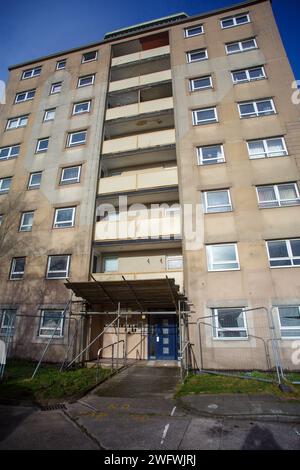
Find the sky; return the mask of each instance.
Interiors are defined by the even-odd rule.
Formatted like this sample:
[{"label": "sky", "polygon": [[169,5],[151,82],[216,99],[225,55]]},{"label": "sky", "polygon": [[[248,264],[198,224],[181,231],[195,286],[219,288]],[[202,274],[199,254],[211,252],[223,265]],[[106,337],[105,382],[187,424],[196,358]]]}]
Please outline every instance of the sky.
[{"label": "sky", "polygon": [[[114,0],[110,2],[106,0],[8,0],[0,0],[0,80],[6,81],[8,77],[7,69],[9,65],[20,63],[46,55],[102,40],[105,33],[117,29],[157,18],[184,11],[189,15],[204,13],[211,10],[240,3],[240,0]],[[298,31],[300,22],[300,0],[273,0],[273,8],[282,38],[296,78],[300,81],[300,60]]]}]

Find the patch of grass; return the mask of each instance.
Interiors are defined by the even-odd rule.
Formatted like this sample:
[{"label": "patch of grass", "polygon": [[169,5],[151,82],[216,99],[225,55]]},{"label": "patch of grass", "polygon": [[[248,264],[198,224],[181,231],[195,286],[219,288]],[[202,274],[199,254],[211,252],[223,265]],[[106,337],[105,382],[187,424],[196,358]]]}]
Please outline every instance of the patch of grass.
[{"label": "patch of grass", "polygon": [[[201,374],[199,375],[191,375],[186,378],[185,382],[178,387],[175,396],[178,397],[191,394],[236,394],[271,395],[287,399],[295,399],[300,400],[300,386],[293,386],[290,381],[288,384],[292,389],[292,393],[282,393],[276,383],[265,382],[253,380],[252,379],[248,380],[232,377],[208,374]],[[243,374],[246,376],[269,379],[274,377],[273,375],[255,371],[248,374]],[[296,377],[299,374],[288,374],[288,379],[291,381],[297,380]]]},{"label": "patch of grass", "polygon": [[[61,399],[65,400],[78,397],[97,384],[96,369],[80,368],[64,371],[60,373],[57,365],[49,364],[42,364],[33,380],[30,379],[37,363],[18,360],[12,360],[7,363],[3,380],[0,383],[0,399],[19,400],[25,400],[37,402],[41,402],[49,400],[56,400]],[[100,369],[99,374],[98,381],[102,380],[112,372],[108,369]]]}]

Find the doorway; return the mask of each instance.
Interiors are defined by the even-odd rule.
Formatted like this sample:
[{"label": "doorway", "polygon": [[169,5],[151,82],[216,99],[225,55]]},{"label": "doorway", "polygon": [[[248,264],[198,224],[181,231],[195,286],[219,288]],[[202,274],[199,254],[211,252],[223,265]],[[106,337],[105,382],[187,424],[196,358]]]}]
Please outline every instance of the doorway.
[{"label": "doorway", "polygon": [[148,358],[151,360],[177,360],[179,343],[178,342],[179,338],[178,331],[178,326],[177,315],[149,315],[148,332]]}]

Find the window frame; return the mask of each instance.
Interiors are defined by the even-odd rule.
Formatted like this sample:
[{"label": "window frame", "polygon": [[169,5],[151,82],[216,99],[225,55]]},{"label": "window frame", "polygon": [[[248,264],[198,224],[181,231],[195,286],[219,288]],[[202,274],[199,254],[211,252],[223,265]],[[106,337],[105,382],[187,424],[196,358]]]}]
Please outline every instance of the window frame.
[{"label": "window frame", "polygon": [[[40,189],[42,175],[42,171],[37,171],[39,172],[34,172],[30,173],[28,183],[27,189],[30,190],[36,189]],[[40,181],[38,187],[36,184],[32,185],[31,181],[33,176],[39,174],[41,175]]]},{"label": "window frame", "polygon": [[[32,231],[33,223],[34,211],[24,211],[26,212],[22,212],[22,213],[19,226],[19,232],[28,232]],[[30,225],[27,224],[26,226],[24,223],[24,219],[26,215],[31,214],[32,214],[32,224]],[[26,227],[31,227],[27,229],[26,228]],[[23,228],[24,226],[25,228],[25,229]]]},{"label": "window frame", "polygon": [[[58,229],[71,228],[75,226],[76,208],[76,206],[72,206],[70,207],[61,207],[55,208],[53,224],[53,228],[56,229]],[[59,212],[63,210],[72,210],[72,217],[69,221],[61,222],[57,221],[57,220]],[[72,224],[66,226],[62,224],[67,224],[65,223],[69,222]]]},{"label": "window frame", "polygon": [[[246,141],[247,145],[248,153],[250,161],[251,160],[256,160],[270,158],[279,158],[284,157],[289,155],[285,139],[282,135],[278,137],[271,137],[263,139],[258,139]],[[268,141],[272,140],[276,140],[274,139],[281,139],[281,141],[283,145],[284,152],[287,152],[283,155],[278,155],[272,156],[271,153],[276,153],[274,152],[269,152],[268,149]],[[264,157],[253,157],[254,154],[251,155],[250,152],[249,143],[251,143],[252,142],[261,142],[263,143],[264,151]],[[256,154],[259,155],[261,154]]]},{"label": "window frame", "polygon": [[[183,256],[181,255],[166,255],[165,262],[166,270],[169,271],[175,271],[182,270],[183,268]],[[181,260],[181,267],[177,268],[173,268],[169,266],[169,262],[175,260]]]},{"label": "window frame", "polygon": [[[277,113],[275,105],[273,98],[267,98],[265,99],[261,99],[252,101],[240,102],[238,103],[238,107],[240,118],[241,119],[253,118],[258,117],[271,116],[277,114]],[[257,106],[258,103],[267,102],[265,101],[270,101],[271,103],[273,112],[271,114],[270,112],[266,113],[259,112]],[[243,105],[250,105],[250,104],[254,106],[255,115],[254,113],[252,113],[243,114],[242,115],[240,106]]]},{"label": "window frame", "polygon": [[[49,122],[54,120],[55,118],[56,108],[48,108],[50,109],[46,109],[44,113],[43,122]],[[50,111],[54,112],[54,117],[50,119],[46,119],[47,113],[52,112]]]},{"label": "window frame", "polygon": [[[61,80],[60,82],[56,82],[51,84],[50,91],[50,93],[48,94],[52,95],[59,94],[61,92],[62,88],[62,83],[63,83]],[[55,86],[60,86],[59,91],[53,91]]]},{"label": "window frame", "polygon": [[[198,147],[196,147],[197,153],[197,162],[198,166],[205,166],[217,164],[226,163],[224,148],[223,144],[217,144],[213,145],[206,145]],[[222,155],[223,160],[212,163],[203,163],[205,162],[203,159],[203,149],[207,148],[211,148],[209,147],[220,147]],[[215,160],[215,158],[213,158],[210,160]]]},{"label": "window frame", "polygon": [[[202,48],[200,49],[196,49],[191,51],[187,51],[186,54],[187,62],[188,64],[197,62],[201,62],[205,60],[208,60],[208,52],[207,48]],[[205,52],[205,57],[200,59],[192,60],[191,56],[194,54],[198,53],[200,52]]]},{"label": "window frame", "polygon": [[[286,239],[272,240],[268,240],[266,241],[266,245],[270,269],[274,269],[295,268],[300,268],[300,265],[294,264],[294,259],[300,260],[300,256],[293,256],[291,245],[291,241],[300,241],[300,238],[297,238],[293,239]],[[287,251],[289,256],[288,257],[272,258],[270,257],[269,244],[272,242],[285,242]],[[291,264],[287,265],[277,266],[271,266],[271,261],[291,261]]]},{"label": "window frame", "polygon": [[[213,107],[205,108],[203,108],[192,110],[192,121],[194,126],[196,126],[208,124],[214,124],[219,123],[218,113],[217,108],[217,106]],[[214,120],[212,119],[200,121],[197,121],[197,113],[203,111],[212,111],[210,110],[214,110],[215,119]]]},{"label": "window frame", "polygon": [[[25,272],[26,261],[26,257],[22,256],[23,257],[13,257],[11,263],[10,271],[9,276],[9,280],[13,280],[13,281],[17,280],[21,280],[24,278]],[[24,267],[23,271],[14,271],[16,264],[17,260],[21,260],[19,259],[24,259]],[[21,275],[17,277],[11,277],[14,275]]]},{"label": "window frame", "polygon": [[[240,271],[241,268],[240,265],[238,250],[237,243],[223,243],[221,244],[214,244],[206,245],[206,252],[207,266],[208,272],[219,272],[236,271]],[[235,261],[230,261],[226,260],[221,262],[215,263],[213,261],[213,247],[227,247],[230,246],[234,246],[235,250],[235,254],[236,256]],[[218,269],[212,269],[213,264],[232,264],[236,262],[238,264],[238,268]],[[209,262],[211,258],[212,262],[210,267]]]},{"label": "window frame", "polygon": [[[102,263],[102,272],[105,273],[118,273],[119,271],[119,257],[117,256],[103,256]],[[105,264],[107,260],[116,260],[117,264],[117,269],[115,270],[108,270],[105,268]]]},{"label": "window frame", "polygon": [[[291,182],[289,183],[282,183],[276,184],[262,185],[256,186],[256,190],[257,198],[260,210],[261,209],[271,209],[278,208],[293,207],[297,207],[300,203],[300,194],[298,184],[295,182]],[[294,203],[286,204],[281,204],[286,200],[282,200],[280,196],[280,189],[279,191],[280,186],[286,186],[288,185],[294,185],[295,190],[297,197],[294,201],[298,201],[298,204],[292,204]],[[277,206],[269,207],[263,207],[263,202],[260,202],[259,193],[259,188],[266,188],[268,187],[272,187],[275,193],[276,199],[268,201],[265,201],[265,203],[278,203],[278,205]]]},{"label": "window frame", "polygon": [[[13,178],[12,176],[10,177],[6,177],[0,178],[0,195],[3,194],[7,194],[10,190],[10,189],[12,182]],[[3,182],[6,180],[10,180],[9,188],[4,190],[2,188]]]},{"label": "window frame", "polygon": [[[82,165],[75,165],[73,166],[67,167],[63,167],[61,171],[60,184],[63,185],[71,184],[75,184],[80,182],[81,175]],[[71,168],[77,168],[79,169],[78,174],[77,181],[72,181],[71,179],[68,183],[68,180],[63,180],[63,175],[65,170],[69,169],[73,169]]]},{"label": "window frame", "polygon": [[[262,64],[262,66],[250,67],[248,68],[235,70],[231,71],[231,75],[233,84],[238,85],[236,84],[249,83],[255,81],[263,80],[267,78],[265,70],[265,68]],[[249,71],[254,70],[258,70],[256,69],[261,69],[263,73],[263,76],[259,78],[251,78]],[[245,72],[247,77],[245,80],[235,80],[234,78],[234,74],[237,73],[242,73],[240,72]]]},{"label": "window frame", "polygon": [[[32,100],[35,98],[36,90],[37,89],[32,89],[30,90],[19,92],[16,94],[14,104],[17,104]],[[18,100],[18,97],[21,95],[25,95],[24,99],[20,100]],[[29,98],[28,99],[28,95],[31,93],[33,93],[33,96]]]},{"label": "window frame", "polygon": [[[203,24],[199,24],[199,25],[192,26],[184,28],[184,37],[187,38],[193,37],[197,36],[202,35],[205,33]],[[189,29],[190,30],[197,29],[197,28],[201,28],[201,32],[200,33],[192,34],[188,34]]]},{"label": "window frame", "polygon": [[[63,255],[50,255],[48,256],[46,274],[46,279],[50,280],[67,279],[69,278],[70,273],[70,269],[71,255],[67,255],[61,254]],[[53,276],[49,277],[49,270],[51,262],[51,259],[56,257],[66,257],[67,259],[67,261],[66,270],[62,271],[51,271],[54,273],[64,273],[67,275],[59,276]]]},{"label": "window frame", "polygon": [[[280,333],[281,340],[287,341],[290,340],[299,340],[300,336],[300,325],[299,323],[299,327],[295,327],[291,326],[290,327],[284,326],[282,326],[280,314],[280,308],[298,308],[299,318],[300,316],[300,305],[281,305],[276,307],[278,317],[278,321]],[[294,330],[299,330],[299,335],[297,336],[283,336],[282,333],[284,331],[292,331]]]},{"label": "window frame", "polygon": [[[86,145],[87,141],[87,129],[79,131],[68,132],[67,137],[66,147],[69,148],[71,148],[79,146]],[[80,133],[85,133],[85,140],[72,144],[72,136],[76,135],[77,134],[82,134]]]},{"label": "window frame", "polygon": [[[218,189],[214,190],[202,191],[203,200],[204,204],[204,213],[207,214],[217,214],[224,213],[233,212],[233,208],[231,196],[230,192],[230,188],[225,188],[227,189]],[[222,192],[227,192],[228,198],[229,203],[225,205],[213,206],[208,206],[208,199],[207,197],[208,193],[219,193]],[[208,211],[209,207],[215,208],[222,207],[229,207],[229,210],[223,211]]]},{"label": "window frame", "polygon": [[[189,88],[190,92],[194,92],[213,88],[213,83],[211,74],[206,76],[203,76],[189,79]],[[194,81],[199,80],[203,80],[205,79],[209,79],[210,83],[210,85],[202,87],[196,88],[194,85]]]},{"label": "window frame", "polygon": [[[50,137],[47,137],[39,139],[37,141],[35,153],[37,154],[40,153],[46,153],[48,151],[49,145]],[[46,142],[47,140],[47,148],[44,148],[40,149],[40,145],[42,142]]]},{"label": "window frame", "polygon": [[[40,76],[42,68],[42,66],[38,66],[31,69],[28,69],[23,71],[21,76],[21,80],[25,80],[36,77]],[[32,72],[30,76],[28,77],[24,77],[25,74],[29,72]],[[34,73],[37,69],[39,73]]]},{"label": "window frame", "polygon": [[[96,51],[91,51],[83,53],[82,55],[81,64],[88,63],[93,61],[97,61],[98,59],[98,50],[94,50]],[[95,58],[86,60],[85,61],[84,56],[88,54],[93,54],[91,53],[95,53]]]},{"label": "window frame", "polygon": [[[220,341],[248,341],[249,339],[247,320],[245,311],[245,307],[224,307],[220,308],[215,308],[211,310],[213,310],[213,314],[212,318],[213,322],[212,329],[213,336],[213,340]],[[229,328],[219,327],[216,321],[218,322],[218,317],[219,311],[223,310],[240,310],[243,316],[244,327],[235,327]],[[223,332],[229,331],[234,332],[242,331],[241,332],[246,332],[246,336],[224,337],[219,337],[217,332]]]},{"label": "window frame", "polygon": [[[1,147],[0,150],[0,161],[3,161],[16,158],[20,155],[21,145],[22,144],[15,144],[5,147]],[[1,151],[6,150],[8,149],[9,150],[8,153],[9,154],[5,157],[1,157]],[[19,148],[18,154],[12,155],[12,150],[15,148]]]},{"label": "window frame", "polygon": [[[57,61],[55,70],[57,71],[60,70],[64,70],[66,67],[67,59],[62,59]],[[64,63],[64,66],[63,67],[59,67],[59,63],[60,64],[63,63]]]},{"label": "window frame", "polygon": [[[221,18],[220,21],[221,29],[229,29],[235,27],[240,26],[251,23],[251,20],[249,12],[245,13],[243,13],[226,17]],[[244,16],[247,16],[248,21],[239,24],[235,21],[239,18]],[[229,26],[223,26],[223,21],[230,20],[232,19],[233,21],[233,25]]]},{"label": "window frame", "polygon": [[[10,328],[10,333],[11,331],[10,337],[13,337],[15,333],[15,327],[17,314],[17,310],[15,307],[14,309],[10,308],[4,308],[0,309],[0,320],[1,318],[0,327],[0,338],[3,337],[7,337],[7,332],[8,328]],[[5,318],[8,318],[10,321],[12,317],[13,319],[9,325],[5,325],[4,322]]]},{"label": "window frame", "polygon": [[[72,116],[81,115],[86,113],[90,113],[91,105],[91,100],[85,100],[87,101],[82,101],[74,103],[73,104],[72,112]],[[84,105],[82,104],[88,104],[88,109],[86,111],[76,112],[75,111],[76,106],[80,105]]]},{"label": "window frame", "polygon": [[[238,53],[247,52],[249,51],[258,49],[258,45],[255,37],[250,37],[252,38],[244,39],[239,41],[235,41],[231,42],[225,44],[225,50],[227,55],[233,55]],[[244,49],[242,45],[245,42],[253,40],[255,45],[254,47]],[[235,44],[238,44],[239,48],[239,50],[235,51],[230,51],[228,50],[228,46],[231,46]]]},{"label": "window frame", "polygon": [[[53,339],[56,338],[63,338],[64,336],[64,322],[65,318],[64,314],[64,310],[56,309],[41,309],[40,321],[39,324],[38,337],[45,338],[50,338],[53,336]],[[45,312],[60,312],[61,315],[60,322],[61,323],[59,328],[55,327],[49,327],[47,328],[42,326],[42,323],[45,317]],[[51,335],[41,334],[41,330],[53,330],[53,332]],[[53,335],[54,332],[54,331],[59,332],[59,335],[55,334]]]},{"label": "window frame", "polygon": [[[78,77],[77,89],[78,88],[82,88],[88,86],[93,86],[95,81],[95,74],[90,74],[86,75]],[[92,82],[90,83],[81,85],[80,83],[82,79],[88,79],[86,78],[91,78],[92,80]]]},{"label": "window frame", "polygon": [[[14,130],[20,128],[26,127],[28,123],[29,115],[28,113],[27,115],[17,116],[19,117],[9,118],[7,121],[7,122],[5,130]],[[10,127],[9,124],[13,121],[17,121],[18,125],[14,127]],[[20,125],[19,124],[21,120],[23,120],[26,119],[26,124]]]}]

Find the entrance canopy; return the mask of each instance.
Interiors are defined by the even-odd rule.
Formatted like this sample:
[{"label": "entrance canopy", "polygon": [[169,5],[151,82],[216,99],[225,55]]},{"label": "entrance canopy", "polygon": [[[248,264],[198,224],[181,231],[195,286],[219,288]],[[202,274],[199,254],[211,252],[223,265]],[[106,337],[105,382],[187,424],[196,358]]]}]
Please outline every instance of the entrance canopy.
[{"label": "entrance canopy", "polygon": [[179,286],[175,284],[175,280],[167,278],[163,279],[133,280],[126,280],[123,276],[123,280],[113,281],[105,281],[101,282],[96,280],[88,282],[68,282],[64,285],[73,291],[76,296],[84,299],[95,309],[100,312],[116,311],[120,302],[120,309],[129,309],[144,312],[151,311],[178,310],[178,301],[185,301],[185,296],[179,290]]}]

